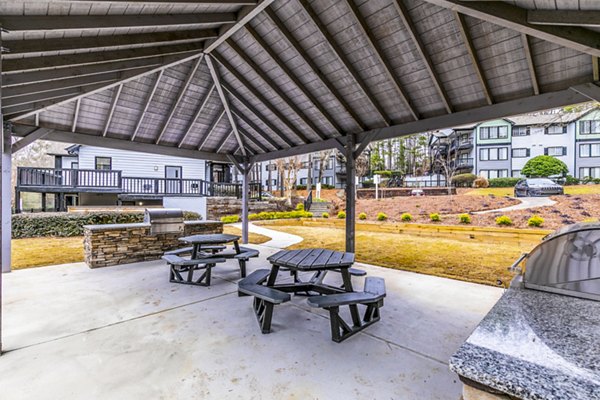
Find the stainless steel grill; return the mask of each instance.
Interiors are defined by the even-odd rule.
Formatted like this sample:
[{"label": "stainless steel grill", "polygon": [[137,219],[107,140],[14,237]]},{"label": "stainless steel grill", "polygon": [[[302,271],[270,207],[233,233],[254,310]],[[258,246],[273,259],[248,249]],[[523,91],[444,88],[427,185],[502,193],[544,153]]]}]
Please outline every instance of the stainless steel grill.
[{"label": "stainless steel grill", "polygon": [[184,220],[183,211],[179,209],[145,209],[144,223],[150,223],[150,234],[154,235],[168,233],[184,233]]},{"label": "stainless steel grill", "polygon": [[542,242],[529,253],[519,260],[517,264],[524,258],[526,262],[525,267],[522,272],[524,286],[528,288],[600,301],[600,223],[580,223],[564,227],[545,237]]}]

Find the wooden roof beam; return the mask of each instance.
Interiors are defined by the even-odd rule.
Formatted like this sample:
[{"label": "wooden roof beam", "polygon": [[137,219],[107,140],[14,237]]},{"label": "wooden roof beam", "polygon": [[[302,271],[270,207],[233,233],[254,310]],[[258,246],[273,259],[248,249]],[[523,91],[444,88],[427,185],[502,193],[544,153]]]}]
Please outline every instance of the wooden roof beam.
[{"label": "wooden roof beam", "polygon": [[528,35],[521,33],[521,39],[525,55],[525,57],[529,72],[531,80],[533,91],[535,95],[540,94],[538,80],[532,53],[531,49],[530,40]]},{"label": "wooden roof beam", "polygon": [[409,14],[409,12],[402,0],[393,0],[393,4],[403,23],[412,41],[422,60],[443,103],[447,113],[452,113],[453,109],[452,105],[437,73],[434,67],[433,62],[427,52],[424,44]]},{"label": "wooden roof beam", "polygon": [[95,29],[106,29],[140,27],[175,26],[236,23],[236,17],[234,13],[204,13],[189,14],[150,14],[128,15],[80,15],[76,17],[68,15],[0,15],[0,25],[9,32],[24,31],[74,30]]},{"label": "wooden roof beam", "polygon": [[258,33],[255,29],[248,25],[246,29],[250,34],[261,49],[265,51],[270,57],[284,73],[288,79],[292,81],[295,85],[312,104],[338,133],[341,134],[343,130],[337,122],[327,110],[323,106],[316,97],[312,94],[287,65],[283,62],[275,51],[271,47]]},{"label": "wooden roof beam", "polygon": [[258,140],[257,140],[255,136],[248,133],[244,130],[239,127],[238,128],[239,132],[252,144],[258,149],[264,153],[266,153],[270,150],[265,146]]},{"label": "wooden roof beam", "polygon": [[319,67],[315,63],[307,54],[301,46],[298,40],[294,38],[287,28],[279,18],[274,11],[269,8],[266,11],[266,15],[274,24],[290,45],[309,67],[311,71],[315,74],[322,84],[328,89],[331,94],[352,118],[355,124],[362,130],[367,129],[351,106],[348,104],[340,93],[321,71]]},{"label": "wooden roof beam", "polygon": [[83,87],[71,87],[49,91],[18,96],[3,99],[2,104],[3,109],[20,105],[36,103],[38,102],[51,101],[58,98],[62,98],[66,96],[76,96],[85,92],[83,91],[97,89],[105,86],[114,81],[110,81],[106,82],[101,82]]},{"label": "wooden roof beam", "polygon": [[372,34],[365,20],[353,0],[346,0],[347,3],[364,36],[367,40],[377,60],[382,67],[389,80],[394,86],[402,101],[414,120],[419,120],[419,115],[402,85],[399,79],[393,72],[393,67],[390,63],[384,56],[383,50],[379,44],[379,42]]},{"label": "wooden roof beam", "polygon": [[103,135],[101,136],[106,137],[117,104],[123,87],[121,83],[114,91],[113,96],[110,107],[108,116],[107,117],[103,130]]},{"label": "wooden roof beam", "polygon": [[566,26],[575,26],[579,27],[583,26],[592,27],[600,27],[600,10],[570,10],[562,9],[560,10],[527,10],[527,22],[536,25],[550,25],[555,26],[559,25]]},{"label": "wooden roof beam", "polygon": [[247,91],[251,93],[255,98],[281,121],[296,136],[304,143],[308,143],[309,141],[306,137],[295,125],[288,121],[281,111],[272,105],[264,95],[254,88],[250,82],[241,74],[223,57],[217,53],[211,54],[215,60],[216,60],[245,87]]},{"label": "wooden roof beam", "polygon": [[211,57],[207,55],[206,62],[211,76],[220,99],[225,111],[233,132],[242,152],[244,156],[246,156],[245,145],[237,129],[237,125],[234,118],[229,106],[229,102],[221,86],[219,73],[217,69],[212,62]]},{"label": "wooden roof beam", "polygon": [[260,136],[276,150],[282,149],[282,147],[269,136],[264,133],[259,127],[250,120],[245,117],[246,116],[234,107],[232,107],[232,111],[235,116],[249,126]]},{"label": "wooden roof beam", "polygon": [[465,45],[471,62],[479,81],[488,104],[493,104],[493,100],[489,86],[482,67],[477,56],[477,52],[470,34],[464,15],[463,15],[455,11],[453,13],[458,26],[461,37]]},{"label": "wooden roof beam", "polygon": [[198,150],[202,150],[206,143],[208,139],[212,134],[217,125],[219,124],[222,119],[225,115],[225,110],[224,110],[220,113],[213,119],[205,133],[200,141],[199,140]]},{"label": "wooden roof beam", "polygon": [[444,0],[424,0],[430,3],[449,9],[501,26],[569,48],[594,56],[600,56],[600,33],[576,26],[542,25],[536,25],[527,21],[528,10],[500,1],[476,1]]},{"label": "wooden roof beam", "polygon": [[154,83],[146,99],[145,100],[143,109],[139,116],[135,127],[130,139],[132,141],[134,141],[138,133],[146,113],[151,103],[158,86],[162,77],[164,70],[160,70],[158,73]]},{"label": "wooden roof beam", "polygon": [[[212,5],[216,6],[227,5],[253,5],[258,4],[256,0],[252,1],[252,0],[245,1],[237,0],[94,0],[95,3],[101,2],[106,3],[147,3],[182,4],[205,5]],[[88,3],[92,0],[62,0],[69,2],[84,2]]]},{"label": "wooden roof beam", "polygon": [[80,98],[76,100],[76,104],[75,107],[73,120],[72,125],[71,132],[75,132],[76,131],[78,116],[79,118],[79,114],[81,103],[81,98]]},{"label": "wooden roof beam", "polygon": [[157,46],[164,45],[173,45],[174,43],[203,41],[217,37],[218,33],[215,29],[207,29],[205,30],[186,30],[167,32],[159,32],[151,33],[96,36],[92,37],[74,37],[50,39],[7,40],[3,41],[3,46],[9,49],[9,54],[19,54],[58,51],[69,50],[67,51],[102,49],[114,47],[127,46],[132,47],[153,44]]},{"label": "wooden roof beam", "polygon": [[178,144],[178,146],[180,149],[189,135],[193,126],[200,115],[203,111],[211,96],[214,91],[215,87],[214,82],[213,84],[206,93],[203,99],[198,104],[198,106],[192,118],[189,122],[184,132],[184,134]]},{"label": "wooden roof beam", "polygon": [[166,119],[162,125],[157,139],[155,144],[159,144],[163,137],[169,124],[181,102],[184,96],[204,57],[202,54],[190,67],[186,79],[180,89],[175,100],[172,104]]},{"label": "wooden roof beam", "polygon": [[308,15],[310,20],[314,23],[321,35],[325,40],[332,52],[344,67],[361,90],[364,95],[386,125],[390,125],[391,121],[385,112],[383,108],[359,75],[354,69],[341,48],[335,41],[332,35],[328,31],[326,26],[321,21],[318,14],[313,9],[308,0],[298,0]]},{"label": "wooden roof beam", "polygon": [[277,94],[283,101],[300,119],[306,125],[321,139],[328,139],[327,135],[323,134],[313,121],[310,116],[300,109],[276,83],[254,62],[252,57],[244,52],[234,41],[228,39],[227,43],[234,52],[264,81],[269,89]]}]

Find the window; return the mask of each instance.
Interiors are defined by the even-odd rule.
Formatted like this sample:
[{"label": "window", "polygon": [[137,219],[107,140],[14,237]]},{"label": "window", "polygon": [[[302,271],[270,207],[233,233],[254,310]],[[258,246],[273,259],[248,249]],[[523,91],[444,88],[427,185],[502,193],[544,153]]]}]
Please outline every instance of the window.
[{"label": "window", "polygon": [[508,138],[508,126],[497,126],[495,127],[480,127],[480,139],[483,140]]},{"label": "window", "polygon": [[583,167],[585,168],[580,168],[579,171],[580,171],[579,178],[587,178],[585,177],[592,178],[600,178],[600,167]]},{"label": "window", "polygon": [[331,185],[332,185],[332,177],[323,177],[322,180],[322,184]]},{"label": "window", "polygon": [[520,126],[516,127],[513,127],[512,132],[512,136],[529,136],[530,134],[530,128],[526,126]]},{"label": "window", "polygon": [[562,134],[566,134],[567,132],[567,126],[557,125],[551,125],[546,128],[546,134],[551,135]]},{"label": "window", "polygon": [[77,162],[73,162],[71,165],[71,169],[79,169],[79,163]]},{"label": "window", "polygon": [[580,152],[579,156],[583,158],[592,157],[600,157],[600,144],[580,144],[579,151]]},{"label": "window", "polygon": [[544,149],[544,153],[545,155],[554,156],[565,156],[567,153],[567,148],[565,147],[548,147]]},{"label": "window", "polygon": [[508,148],[504,147],[492,147],[490,148],[484,148],[480,149],[480,161],[487,161],[508,160]]},{"label": "window", "polygon": [[307,185],[307,178],[300,178],[300,185]]},{"label": "window", "polygon": [[267,164],[265,167],[265,171],[276,171],[277,169],[277,165],[275,164]]},{"label": "window", "polygon": [[521,172],[521,170],[512,170],[512,177],[514,177],[518,178],[522,177]]},{"label": "window", "polygon": [[112,168],[112,158],[110,157],[95,157],[95,169],[98,170],[111,170]]},{"label": "window", "polygon": [[512,150],[512,157],[515,158],[522,158],[529,157],[530,155],[530,149],[524,148],[515,148],[513,149]]},{"label": "window", "polygon": [[328,170],[332,170],[333,168],[334,162],[333,158],[329,158],[327,161],[326,165],[326,169]]},{"label": "window", "polygon": [[508,170],[506,169],[502,169],[498,170],[481,170],[479,171],[479,175],[486,177],[488,179],[490,179],[508,177]]},{"label": "window", "polygon": [[593,134],[600,134],[600,120],[595,120],[593,121],[581,121],[579,122],[580,126],[580,132],[582,135]]}]

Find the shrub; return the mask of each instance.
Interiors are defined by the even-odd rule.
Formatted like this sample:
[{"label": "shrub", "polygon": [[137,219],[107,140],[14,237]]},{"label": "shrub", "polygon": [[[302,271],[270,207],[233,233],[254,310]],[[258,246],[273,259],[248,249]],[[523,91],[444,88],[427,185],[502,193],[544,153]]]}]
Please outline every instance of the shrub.
[{"label": "shrub", "polygon": [[496,218],[495,221],[497,225],[501,225],[508,226],[512,225],[512,221],[509,216],[504,215]]},{"label": "shrub", "polygon": [[367,214],[363,212],[362,211],[359,215],[359,219],[362,220],[366,220],[367,218]]},{"label": "shrub", "polygon": [[486,188],[489,186],[489,182],[488,181],[485,177],[481,176],[474,180],[473,185],[474,188]]},{"label": "shrub", "polygon": [[364,180],[362,183],[362,187],[365,188],[374,188],[375,186],[374,181],[372,180]]},{"label": "shrub", "polygon": [[251,214],[247,217],[252,221],[259,220],[287,219],[300,218],[309,218],[313,217],[313,213],[308,212],[301,210],[293,210],[295,211],[275,212],[261,212],[257,214]]},{"label": "shrub", "polygon": [[470,224],[471,222],[471,218],[469,214],[460,214],[459,217],[459,222],[463,224]]},{"label": "shrub", "polygon": [[471,187],[473,186],[473,182],[477,179],[476,175],[471,173],[467,173],[465,174],[460,174],[456,175],[451,179],[451,183],[453,186],[462,187]]},{"label": "shrub", "polygon": [[[83,225],[90,225],[137,223],[143,222],[144,214],[139,212],[105,212],[71,213],[62,212],[58,213],[20,214],[13,215],[12,220],[12,238],[47,237],[66,237],[79,236],[83,235]],[[187,220],[194,220],[201,219],[199,213],[184,211],[184,218]]]},{"label": "shrub", "polygon": [[407,213],[403,213],[401,216],[401,220],[405,222],[408,222],[412,220],[412,218],[411,214]]},{"label": "shrub", "polygon": [[224,224],[235,223],[239,222],[241,218],[237,215],[226,215],[228,216],[224,216],[220,219]]},{"label": "shrub", "polygon": [[377,214],[377,220],[380,221],[384,221],[388,219],[388,217],[385,213],[381,212]]},{"label": "shrub", "polygon": [[528,226],[536,227],[540,227],[543,225],[544,221],[544,220],[542,217],[535,215],[528,220]]},{"label": "shrub", "polygon": [[346,213],[344,211],[340,211],[337,215],[337,218],[340,219],[345,219],[346,217]]},{"label": "shrub", "polygon": [[431,213],[429,216],[431,221],[433,222],[437,222],[441,221],[441,218],[439,214],[437,213]]},{"label": "shrub", "polygon": [[561,176],[565,176],[568,172],[568,168],[564,162],[554,157],[546,155],[540,155],[529,160],[521,170],[521,174],[527,177],[538,177]]},{"label": "shrub", "polygon": [[302,203],[298,203],[295,208],[295,210],[300,211],[304,211],[304,204]]},{"label": "shrub", "polygon": [[494,178],[489,180],[489,187],[514,187],[520,179],[521,178],[511,178],[508,177],[504,178]]},{"label": "shrub", "polygon": [[564,184],[567,185],[577,185],[581,183],[580,181],[581,180],[570,175],[565,176],[565,180]]},{"label": "shrub", "polygon": [[373,174],[375,175],[379,175],[382,177],[386,178],[390,178],[392,175],[392,171],[388,170],[381,170],[379,171],[374,171]]},{"label": "shrub", "polygon": [[322,213],[322,218],[326,218],[325,219],[329,218],[329,213],[325,212]]}]

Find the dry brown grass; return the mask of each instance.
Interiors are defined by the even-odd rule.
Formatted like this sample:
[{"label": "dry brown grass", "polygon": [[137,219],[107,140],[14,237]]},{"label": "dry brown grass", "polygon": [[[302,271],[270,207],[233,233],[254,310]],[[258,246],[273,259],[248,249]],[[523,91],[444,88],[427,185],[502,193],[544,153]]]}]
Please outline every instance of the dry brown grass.
[{"label": "dry brown grass", "polygon": [[[492,246],[488,243],[463,241],[437,238],[419,237],[405,234],[357,231],[356,261],[398,269],[496,286],[499,279],[505,287],[513,277],[507,269],[518,257],[522,252],[529,251],[533,245],[503,244],[496,244]],[[270,229],[286,232],[303,237],[304,241],[291,247],[291,249],[314,248],[326,248],[334,250],[344,250],[345,234],[343,229],[328,227],[288,226],[268,225]]]},{"label": "dry brown grass", "polygon": [[[249,243],[254,244],[262,244],[272,239],[267,236],[251,232],[249,232]],[[223,232],[229,234],[241,236],[242,233],[241,231],[242,230],[230,225],[224,225]]]},{"label": "dry brown grass", "polygon": [[26,268],[78,262],[82,262],[84,258],[83,249],[83,237],[78,237],[58,238],[52,237],[50,238],[38,238],[16,239],[11,241],[12,251],[12,269],[22,269]]}]

